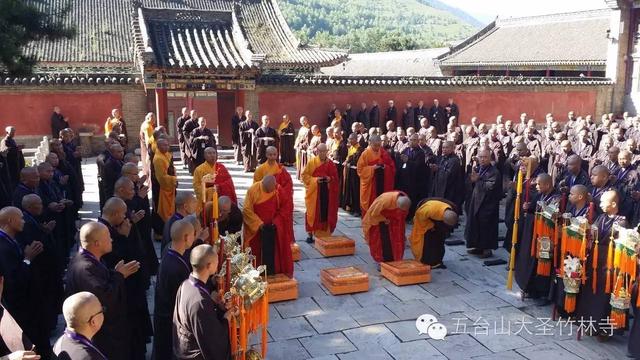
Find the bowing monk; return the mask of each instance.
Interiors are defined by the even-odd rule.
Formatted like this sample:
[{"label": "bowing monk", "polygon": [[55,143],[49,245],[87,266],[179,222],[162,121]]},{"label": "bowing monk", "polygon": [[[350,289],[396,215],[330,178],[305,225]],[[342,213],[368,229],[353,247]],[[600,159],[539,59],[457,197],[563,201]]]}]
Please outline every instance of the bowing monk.
[{"label": "bowing monk", "polygon": [[305,186],[305,200],[306,210],[305,227],[309,235],[307,242],[312,244],[314,236],[330,236],[335,229],[337,222],[338,203],[340,190],[339,187],[339,180],[336,165],[331,161],[327,157],[328,150],[326,144],[320,144],[317,149],[318,156],[311,158],[305,168],[302,174],[302,180]]},{"label": "bowing monk", "polygon": [[267,265],[268,274],[282,273],[290,277],[293,277],[293,263],[290,244],[293,242],[292,231],[286,217],[290,217],[290,213],[284,214],[281,210],[281,197],[278,192],[276,178],[272,175],[267,175],[260,181],[253,184],[246,193],[243,211],[243,236],[245,247],[250,246],[253,253],[256,257],[258,265]]},{"label": "bowing monk", "polygon": [[[224,165],[217,162],[217,150],[212,147],[207,147],[204,151],[205,162],[200,165],[195,169],[193,177],[193,186],[197,199],[197,212],[201,212],[203,203],[212,199],[213,193],[213,185],[217,187],[218,196],[228,196],[235,203],[237,203],[237,198],[234,183],[228,171]],[[203,190],[202,179],[208,175],[212,179],[206,182],[206,194],[203,194]]]},{"label": "bowing monk", "polygon": [[175,202],[176,188],[178,183],[174,167],[172,163],[172,155],[169,150],[169,145],[167,140],[163,138],[156,141],[158,150],[154,155],[153,162],[155,176],[159,184],[159,193],[157,213],[164,223],[174,214]]},{"label": "bowing monk", "polygon": [[362,221],[362,226],[365,240],[369,245],[372,258],[378,263],[377,267],[380,272],[380,262],[396,261],[403,260],[405,236],[405,220],[411,205],[411,200],[405,193],[398,191],[390,191],[382,194],[373,201],[368,211]]},{"label": "bowing monk", "polygon": [[458,216],[453,203],[447,200],[439,198],[430,198],[423,201],[417,208],[413,221],[413,228],[409,239],[412,253],[415,259],[429,265],[433,268],[438,268],[447,269],[443,262],[443,258],[445,254],[445,239],[449,236],[452,227],[458,223]]},{"label": "bowing monk", "polygon": [[365,215],[367,210],[375,199],[383,193],[394,189],[395,166],[394,161],[382,147],[382,142],[380,136],[376,135],[372,135],[369,140],[369,146],[361,155],[357,164],[357,171],[360,178],[360,201],[362,214]]}]

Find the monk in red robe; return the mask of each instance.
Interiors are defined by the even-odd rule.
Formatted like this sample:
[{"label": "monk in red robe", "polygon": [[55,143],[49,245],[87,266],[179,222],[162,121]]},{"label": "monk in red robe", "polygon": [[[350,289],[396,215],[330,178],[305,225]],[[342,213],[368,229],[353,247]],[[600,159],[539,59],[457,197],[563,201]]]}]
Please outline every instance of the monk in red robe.
[{"label": "monk in red robe", "polygon": [[362,221],[362,226],[365,240],[369,245],[372,258],[377,262],[399,261],[403,259],[405,238],[405,220],[411,205],[411,200],[405,193],[398,191],[391,191],[384,193],[376,198],[372,203]]},{"label": "monk in red robe", "polygon": [[310,159],[302,173],[302,180],[305,186],[305,196],[306,214],[305,223],[306,231],[310,234],[306,242],[313,243],[314,236],[330,236],[336,228],[340,189],[339,180],[336,165],[331,161],[327,157],[328,150],[326,144],[320,144],[317,148],[317,156]]},{"label": "monk in red robe", "polygon": [[376,198],[383,193],[394,190],[395,166],[395,162],[387,152],[382,147],[382,143],[381,138],[377,135],[372,135],[369,140],[369,147],[363,152],[358,161],[357,166],[357,172],[360,178],[360,197],[361,209],[363,217],[368,209]]},{"label": "monk in red robe", "polygon": [[293,240],[287,219],[290,215],[282,211],[280,194],[277,190],[276,178],[271,175],[267,175],[260,181],[253,184],[246,193],[243,211],[243,232],[244,246],[250,246],[253,253],[256,257],[258,265],[267,265],[267,274],[277,274],[281,273],[293,277],[293,263],[291,251],[291,244]]},{"label": "monk in red robe", "polygon": [[[218,196],[228,196],[234,204],[237,204],[237,198],[234,183],[228,171],[224,165],[217,162],[217,150],[212,147],[207,147],[204,151],[205,162],[198,166],[195,170],[193,176],[193,186],[198,205],[197,212],[200,212],[204,203],[208,201],[212,201],[213,191],[213,185],[217,187]],[[203,194],[203,178],[207,179],[206,183],[206,194]]]},{"label": "monk in red robe", "polygon": [[289,231],[288,237],[294,241],[293,224],[293,211],[294,207],[293,202],[293,184],[291,176],[283,165],[278,162],[278,152],[277,148],[273,146],[269,146],[266,150],[267,161],[259,166],[254,173],[254,183],[258,182],[268,175],[271,175],[275,177],[277,184],[277,190],[280,197],[280,205],[281,211],[287,222],[286,231]]}]

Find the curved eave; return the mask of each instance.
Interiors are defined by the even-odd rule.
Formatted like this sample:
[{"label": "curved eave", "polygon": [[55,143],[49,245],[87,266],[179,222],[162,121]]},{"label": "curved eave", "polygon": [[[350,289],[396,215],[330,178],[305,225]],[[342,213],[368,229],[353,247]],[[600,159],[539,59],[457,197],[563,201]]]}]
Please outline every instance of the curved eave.
[{"label": "curved eave", "polygon": [[292,85],[315,86],[433,86],[461,87],[470,86],[498,86],[502,87],[517,86],[604,86],[613,84],[610,79],[600,78],[549,78],[531,77],[527,78],[521,77],[454,77],[450,78],[442,77],[332,77],[310,76],[276,76],[266,75],[258,78],[258,83],[268,85]]},{"label": "curved eave", "polygon": [[503,67],[508,66],[515,66],[513,67],[522,66],[606,66],[606,60],[592,60],[572,61],[568,60],[566,61],[519,61],[497,62],[485,62],[481,61],[477,62],[465,62],[443,61],[439,63],[441,67],[461,66],[468,67],[476,67],[483,66],[488,67],[492,66],[495,67],[499,66]]},{"label": "curved eave", "polygon": [[91,85],[114,86],[137,86],[142,84],[142,80],[138,77],[116,76],[76,76],[71,75],[67,76],[52,77],[48,76],[37,76],[18,78],[20,77],[0,77],[0,85],[5,86],[76,86]]}]

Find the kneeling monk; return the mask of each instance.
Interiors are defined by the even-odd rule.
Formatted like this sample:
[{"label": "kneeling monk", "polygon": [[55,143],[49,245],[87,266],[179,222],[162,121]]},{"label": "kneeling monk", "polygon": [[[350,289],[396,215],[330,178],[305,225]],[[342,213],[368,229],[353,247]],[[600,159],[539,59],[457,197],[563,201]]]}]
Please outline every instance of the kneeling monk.
[{"label": "kneeling monk", "polygon": [[365,240],[369,245],[372,258],[377,262],[399,261],[403,259],[405,236],[405,220],[411,205],[411,200],[405,193],[398,191],[384,192],[374,200],[362,221],[362,226]]},{"label": "kneeling monk", "polygon": [[287,227],[290,221],[282,211],[280,198],[275,177],[269,174],[260,181],[253,184],[247,192],[244,203],[243,214],[243,233],[245,246],[250,246],[257,259],[257,263],[267,265],[267,270],[269,274],[283,273],[290,277],[293,277],[293,263],[290,244],[293,240],[290,235],[293,231]]},{"label": "kneeling monk", "polygon": [[458,221],[458,216],[454,204],[445,199],[435,198],[430,198],[423,201],[418,207],[414,216],[412,232],[410,236],[411,249],[415,259],[434,268],[446,268],[442,262],[445,252],[445,240],[449,235],[452,227],[456,225]]},{"label": "kneeling monk", "polygon": [[337,221],[338,205],[338,201],[340,190],[337,169],[334,163],[327,158],[328,150],[326,144],[320,144],[317,148],[318,156],[311,158],[305,167],[302,174],[302,180],[305,186],[305,194],[306,216],[305,220],[306,230],[309,234],[308,242],[313,242],[313,235],[322,236],[330,236],[335,229]]}]

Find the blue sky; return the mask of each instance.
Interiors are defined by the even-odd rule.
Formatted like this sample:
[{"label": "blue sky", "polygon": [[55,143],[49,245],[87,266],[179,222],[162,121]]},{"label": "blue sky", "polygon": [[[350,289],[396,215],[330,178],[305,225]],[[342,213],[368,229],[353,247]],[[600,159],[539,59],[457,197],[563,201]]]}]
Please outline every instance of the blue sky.
[{"label": "blue sky", "polygon": [[493,20],[497,14],[502,18],[509,17],[515,17],[537,15],[552,13],[565,12],[584,10],[606,8],[604,0],[538,0],[534,1],[526,0],[440,0],[449,5],[457,7],[467,12],[481,21],[487,23]]}]

